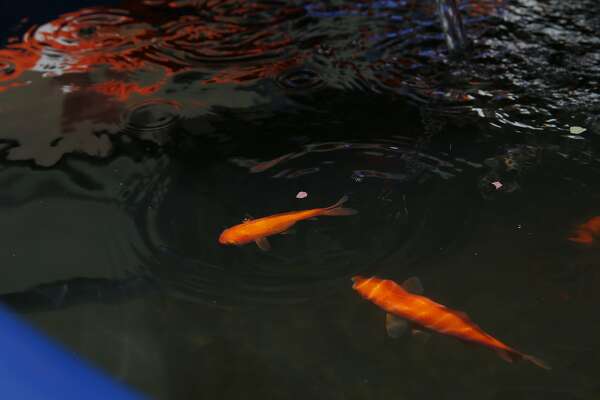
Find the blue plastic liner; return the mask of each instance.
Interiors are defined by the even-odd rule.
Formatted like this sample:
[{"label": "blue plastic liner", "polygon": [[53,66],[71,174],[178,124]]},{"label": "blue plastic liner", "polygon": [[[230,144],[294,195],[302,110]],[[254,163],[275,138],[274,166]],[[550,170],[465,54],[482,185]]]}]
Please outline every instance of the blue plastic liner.
[{"label": "blue plastic liner", "polygon": [[53,400],[93,400],[97,399],[108,400],[140,400],[144,398],[109,378],[47,338],[37,333],[29,326],[21,321],[4,307],[0,305],[0,399],[15,400],[32,400],[36,399]]}]

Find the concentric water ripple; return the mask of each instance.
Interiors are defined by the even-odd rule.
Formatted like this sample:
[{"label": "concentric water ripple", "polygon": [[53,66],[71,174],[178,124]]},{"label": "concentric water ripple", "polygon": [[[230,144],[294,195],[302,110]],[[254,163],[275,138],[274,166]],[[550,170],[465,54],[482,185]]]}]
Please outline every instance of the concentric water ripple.
[{"label": "concentric water ripple", "polygon": [[[376,267],[380,261],[391,255],[405,252],[413,246],[422,228],[422,218],[435,196],[436,188],[468,169],[476,173],[478,165],[421,152],[412,139],[400,137],[376,142],[342,142],[310,143],[293,152],[266,161],[233,156],[229,165],[219,164],[206,170],[199,169],[185,178],[176,174],[167,180],[169,186],[159,189],[149,208],[139,205],[140,229],[148,233],[149,247],[154,249],[153,258],[146,260],[148,267],[171,292],[189,300],[206,302],[223,306],[247,306],[259,303],[295,303],[326,295],[330,290],[356,272]],[[223,247],[217,241],[220,231],[250,216],[258,217],[284,211],[322,206],[334,202],[345,193],[350,196],[349,205],[359,208],[359,214],[351,218],[321,218],[317,221],[305,221],[296,225],[294,233],[271,237],[272,251],[266,254],[252,244],[238,248]],[[307,193],[307,197],[296,197],[299,190]],[[192,165],[182,164],[181,168],[192,171]],[[361,204],[379,204],[375,207],[363,208]],[[202,161],[190,160],[194,165]],[[156,189],[146,188],[150,193]]]},{"label": "concentric water ripple", "polygon": [[174,134],[177,123],[180,118],[181,107],[173,101],[149,100],[136,105],[128,110],[123,116],[123,123],[125,127],[125,132],[135,137],[145,140],[149,140],[161,145],[171,141],[170,135]]}]

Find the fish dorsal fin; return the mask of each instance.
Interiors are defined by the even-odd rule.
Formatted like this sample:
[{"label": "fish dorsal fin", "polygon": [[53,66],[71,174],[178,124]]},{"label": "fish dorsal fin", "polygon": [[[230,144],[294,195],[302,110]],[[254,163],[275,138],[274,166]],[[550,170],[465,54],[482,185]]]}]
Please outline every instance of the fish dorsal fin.
[{"label": "fish dorsal fin", "polygon": [[453,310],[454,313],[461,318],[467,323],[473,327],[474,328],[481,329],[479,325],[473,321],[470,317],[466,312],[457,310]]},{"label": "fish dorsal fin", "polygon": [[476,328],[481,328],[474,322],[473,322],[469,315],[465,312],[464,311],[454,310],[455,314],[462,318],[462,319],[470,324]]},{"label": "fish dorsal fin", "polygon": [[386,316],[385,324],[387,335],[392,338],[399,338],[408,330],[409,326],[409,322],[404,319],[389,313],[387,313]]},{"label": "fish dorsal fin", "polygon": [[269,251],[271,248],[271,246],[267,238],[266,237],[262,237],[255,240],[255,242],[259,248],[263,251]]},{"label": "fish dorsal fin", "polygon": [[456,314],[462,318],[468,320],[470,320],[470,318],[468,314],[466,312],[462,311],[456,311]]},{"label": "fish dorsal fin", "polygon": [[424,291],[424,290],[420,280],[416,277],[411,277],[406,280],[402,283],[402,287],[406,290],[411,293],[421,295]]}]

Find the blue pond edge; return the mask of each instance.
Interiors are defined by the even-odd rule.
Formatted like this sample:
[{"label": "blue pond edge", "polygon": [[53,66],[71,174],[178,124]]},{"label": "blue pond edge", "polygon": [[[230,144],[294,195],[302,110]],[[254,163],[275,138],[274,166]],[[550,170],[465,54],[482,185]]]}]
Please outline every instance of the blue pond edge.
[{"label": "blue pond edge", "polygon": [[0,398],[15,400],[53,399],[70,400],[97,400],[142,400],[145,398],[116,382],[49,339],[37,332],[0,304]]}]

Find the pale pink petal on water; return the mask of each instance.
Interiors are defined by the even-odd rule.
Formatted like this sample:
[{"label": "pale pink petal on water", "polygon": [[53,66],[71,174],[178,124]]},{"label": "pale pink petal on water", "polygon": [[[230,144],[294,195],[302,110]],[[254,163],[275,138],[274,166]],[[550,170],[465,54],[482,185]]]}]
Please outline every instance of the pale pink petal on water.
[{"label": "pale pink petal on water", "polygon": [[301,191],[297,193],[296,198],[299,199],[303,199],[307,197],[308,195],[308,193],[303,191]]},{"label": "pale pink petal on water", "polygon": [[494,189],[498,190],[503,187],[503,184],[501,182],[497,181],[490,183],[496,188]]}]

